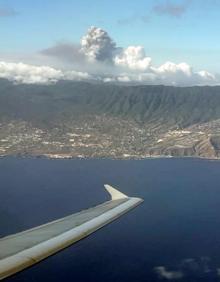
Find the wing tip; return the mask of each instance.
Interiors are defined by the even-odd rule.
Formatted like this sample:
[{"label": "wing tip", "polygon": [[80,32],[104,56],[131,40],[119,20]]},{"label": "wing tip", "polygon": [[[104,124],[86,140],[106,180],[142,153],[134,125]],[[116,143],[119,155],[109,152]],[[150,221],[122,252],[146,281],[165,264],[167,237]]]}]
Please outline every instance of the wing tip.
[{"label": "wing tip", "polygon": [[110,195],[111,196],[111,200],[115,200],[119,199],[128,198],[128,196],[119,191],[108,184],[105,184],[104,186],[107,191]]}]

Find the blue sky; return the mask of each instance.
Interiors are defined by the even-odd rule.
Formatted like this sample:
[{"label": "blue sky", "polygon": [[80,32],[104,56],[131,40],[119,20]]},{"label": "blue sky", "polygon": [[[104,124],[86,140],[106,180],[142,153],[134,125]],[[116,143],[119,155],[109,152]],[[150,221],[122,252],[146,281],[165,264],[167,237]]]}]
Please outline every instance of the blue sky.
[{"label": "blue sky", "polygon": [[[40,0],[36,1],[24,0],[15,1],[13,0],[0,0],[0,29],[1,37],[0,54],[9,53],[32,53],[53,46],[56,42],[67,41],[78,43],[89,27],[93,25],[106,30],[118,46],[126,47],[130,45],[140,45],[144,47],[147,55],[151,57],[155,65],[159,66],[167,61],[171,61],[177,63],[185,62],[189,64],[196,70],[204,69],[213,73],[219,73],[220,51],[220,38],[219,34],[220,20],[220,1],[214,0],[203,1],[201,0],[139,0],[135,1],[121,0],[116,1],[92,0],[94,1],[86,0],[77,1],[67,0]],[[2,16],[2,11],[8,11],[8,14]],[[175,7],[180,8],[180,11],[176,11]]]}]

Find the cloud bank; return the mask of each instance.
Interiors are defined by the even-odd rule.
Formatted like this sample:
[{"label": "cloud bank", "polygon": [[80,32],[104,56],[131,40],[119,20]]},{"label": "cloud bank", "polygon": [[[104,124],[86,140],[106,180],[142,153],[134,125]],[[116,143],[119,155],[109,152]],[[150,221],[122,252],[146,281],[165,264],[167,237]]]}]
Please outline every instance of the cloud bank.
[{"label": "cloud bank", "polygon": [[77,80],[90,79],[90,74],[86,73],[74,71],[63,71],[46,66],[35,66],[22,63],[12,63],[0,62],[0,78],[4,78],[8,79],[17,83],[34,84],[47,84],[54,83],[61,79],[68,80]]},{"label": "cloud bank", "polygon": [[147,55],[143,46],[129,46],[124,48],[119,46],[109,35],[106,31],[100,28],[92,26],[82,38],[80,44],[65,42],[58,43],[54,46],[40,51],[40,56],[44,57],[46,61],[55,62],[47,66],[36,66],[22,63],[0,62],[0,77],[9,79],[19,83],[53,83],[61,79],[76,80],[93,80],[102,81],[106,83],[112,82],[119,83],[159,84],[180,86],[199,85],[212,85],[219,84],[219,78],[205,70],[198,71],[194,71],[191,65],[184,62],[179,63],[167,62],[159,66],[154,65],[151,57]]}]

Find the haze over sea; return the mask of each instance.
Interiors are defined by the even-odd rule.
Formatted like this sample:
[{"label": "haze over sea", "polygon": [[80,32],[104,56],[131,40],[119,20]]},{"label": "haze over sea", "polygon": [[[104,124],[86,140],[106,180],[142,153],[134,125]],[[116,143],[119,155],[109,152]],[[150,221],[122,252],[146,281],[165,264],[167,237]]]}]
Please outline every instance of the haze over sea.
[{"label": "haze over sea", "polygon": [[130,196],[136,196],[144,198],[144,203],[137,208],[83,240],[36,265],[8,279],[7,281],[54,281],[101,282],[124,281],[128,282],[157,281],[220,281],[220,161],[193,159],[158,159],[136,160],[98,160],[94,159],[86,160],[58,160],[7,157],[0,159],[0,237],[27,229],[90,207],[109,199],[108,195],[104,189],[103,184],[108,183]]}]

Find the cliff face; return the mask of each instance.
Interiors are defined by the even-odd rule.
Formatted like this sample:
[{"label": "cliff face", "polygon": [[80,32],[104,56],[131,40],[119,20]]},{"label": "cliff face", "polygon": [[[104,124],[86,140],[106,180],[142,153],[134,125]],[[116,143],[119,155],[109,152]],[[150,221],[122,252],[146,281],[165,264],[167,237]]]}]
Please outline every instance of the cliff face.
[{"label": "cliff face", "polygon": [[150,149],[150,155],[155,156],[155,155],[170,156],[178,156],[187,157],[194,156],[214,159],[219,157],[219,156],[215,148],[212,144],[209,137],[201,140],[197,142],[191,146],[178,145],[178,144],[172,146],[168,146],[164,145],[164,147]]},{"label": "cliff face", "polygon": [[107,84],[91,84],[84,82],[75,82],[61,81],[53,85],[16,85],[9,81],[0,79],[0,155],[10,154],[55,155],[94,157],[117,157],[121,158],[155,156],[197,156],[213,158],[220,158],[220,87],[187,87],[183,88],[163,86],[123,86]]}]

